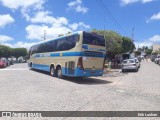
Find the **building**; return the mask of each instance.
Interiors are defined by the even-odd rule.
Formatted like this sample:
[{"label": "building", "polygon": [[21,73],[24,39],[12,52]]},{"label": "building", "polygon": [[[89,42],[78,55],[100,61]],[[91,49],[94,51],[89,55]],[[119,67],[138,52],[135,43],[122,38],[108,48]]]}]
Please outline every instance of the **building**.
[{"label": "building", "polygon": [[158,51],[160,48],[160,44],[156,44],[154,45],[153,46],[153,52],[156,51]]}]

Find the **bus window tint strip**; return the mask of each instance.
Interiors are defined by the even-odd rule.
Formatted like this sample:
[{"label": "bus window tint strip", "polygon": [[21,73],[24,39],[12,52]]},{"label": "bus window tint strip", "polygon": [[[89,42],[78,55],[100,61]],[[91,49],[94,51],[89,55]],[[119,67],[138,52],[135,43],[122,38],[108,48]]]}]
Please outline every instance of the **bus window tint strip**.
[{"label": "bus window tint strip", "polygon": [[71,35],[73,36],[63,37],[62,38],[52,41],[51,41],[37,45],[34,46],[30,49],[32,49],[32,53],[30,54],[40,53],[51,52],[62,51],[69,50],[75,47],[76,46],[76,42],[77,42],[79,37],[77,36],[79,35]]},{"label": "bus window tint strip", "polygon": [[105,39],[101,36],[90,33],[84,32],[83,35],[83,44],[87,44],[92,45],[101,46],[105,47]]}]

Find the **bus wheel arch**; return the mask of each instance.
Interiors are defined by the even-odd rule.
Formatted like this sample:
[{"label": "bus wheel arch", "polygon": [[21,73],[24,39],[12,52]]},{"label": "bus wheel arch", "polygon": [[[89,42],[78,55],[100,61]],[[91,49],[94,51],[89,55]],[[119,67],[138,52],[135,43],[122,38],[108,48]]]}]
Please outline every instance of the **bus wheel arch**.
[{"label": "bus wheel arch", "polygon": [[64,77],[62,74],[62,69],[61,65],[57,65],[56,69],[57,77],[61,79],[65,78]]},{"label": "bus wheel arch", "polygon": [[50,75],[54,77],[56,77],[56,70],[53,63],[52,65],[51,63],[50,68]]}]

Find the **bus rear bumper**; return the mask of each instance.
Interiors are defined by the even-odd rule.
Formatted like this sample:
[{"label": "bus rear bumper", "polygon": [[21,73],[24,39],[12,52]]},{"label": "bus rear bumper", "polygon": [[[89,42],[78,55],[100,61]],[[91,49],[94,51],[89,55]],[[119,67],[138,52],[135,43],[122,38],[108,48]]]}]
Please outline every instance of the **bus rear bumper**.
[{"label": "bus rear bumper", "polygon": [[90,76],[102,76],[103,74],[103,70],[82,70],[78,68],[76,68],[75,71],[75,76],[82,76],[84,77],[87,76],[85,77]]},{"label": "bus rear bumper", "polygon": [[102,76],[103,74],[103,70],[82,70],[78,68],[74,69],[74,70],[73,74],[65,74],[65,71],[64,73],[65,70],[62,70],[62,74],[66,75],[64,76],[78,77],[87,77],[98,76]]}]

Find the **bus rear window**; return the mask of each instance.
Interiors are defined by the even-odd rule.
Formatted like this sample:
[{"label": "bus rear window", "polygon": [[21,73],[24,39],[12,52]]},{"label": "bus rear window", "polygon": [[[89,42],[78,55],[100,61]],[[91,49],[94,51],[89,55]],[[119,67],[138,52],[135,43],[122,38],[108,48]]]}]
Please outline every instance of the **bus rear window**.
[{"label": "bus rear window", "polygon": [[95,45],[100,46],[104,46],[105,48],[105,39],[103,37],[90,33],[88,33],[84,32],[83,35],[83,44]]}]

